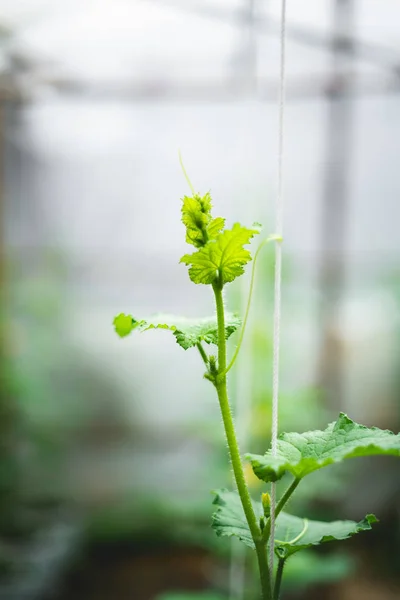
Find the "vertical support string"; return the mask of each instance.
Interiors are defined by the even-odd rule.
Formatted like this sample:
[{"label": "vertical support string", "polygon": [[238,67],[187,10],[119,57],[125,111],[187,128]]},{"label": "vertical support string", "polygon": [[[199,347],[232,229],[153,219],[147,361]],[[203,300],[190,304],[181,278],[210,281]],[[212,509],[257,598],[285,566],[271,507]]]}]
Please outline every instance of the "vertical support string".
[{"label": "vertical support string", "polygon": [[[285,94],[286,70],[286,0],[281,0],[280,54],[279,113],[278,138],[278,179],[275,212],[275,233],[282,236],[283,231],[283,178],[284,134]],[[275,268],[274,291],[274,315],[273,338],[273,370],[272,393],[272,437],[271,444],[272,454],[276,455],[277,449],[278,423],[279,383],[280,336],[281,308],[281,281],[282,259],[282,242],[278,239],[275,243]],[[274,562],[275,518],[276,502],[276,483],[271,483],[271,518],[270,543],[269,564],[272,577]]]}]

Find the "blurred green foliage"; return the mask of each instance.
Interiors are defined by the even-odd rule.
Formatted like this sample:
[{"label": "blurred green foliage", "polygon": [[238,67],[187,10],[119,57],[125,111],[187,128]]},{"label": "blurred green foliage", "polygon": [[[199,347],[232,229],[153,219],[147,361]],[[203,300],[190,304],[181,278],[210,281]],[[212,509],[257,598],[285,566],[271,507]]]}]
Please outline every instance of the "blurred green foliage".
[{"label": "blurred green foliage", "polygon": [[355,567],[355,561],[349,554],[330,554],[321,556],[314,552],[302,552],[292,557],[287,563],[285,567],[285,577],[283,581],[283,591],[304,590],[316,584],[327,584],[339,581],[352,573]]},{"label": "blurred green foliage", "polygon": [[201,592],[197,593],[183,592],[171,592],[173,593],[168,593],[158,596],[156,600],[225,600],[227,596],[222,596],[213,592]]},{"label": "blurred green foliage", "polygon": [[[294,555],[287,563],[285,567],[285,577],[283,587],[283,593],[291,593],[292,597],[299,597],[307,590],[313,586],[320,584],[328,584],[337,582],[348,576],[354,571],[356,561],[349,555],[344,553],[321,556],[311,551]],[[224,595],[219,591],[210,590],[201,592],[179,591],[162,594],[155,600],[225,600],[229,595]],[[245,587],[243,596],[244,600],[255,600],[259,597],[257,585],[256,573],[252,570],[247,575]]]}]

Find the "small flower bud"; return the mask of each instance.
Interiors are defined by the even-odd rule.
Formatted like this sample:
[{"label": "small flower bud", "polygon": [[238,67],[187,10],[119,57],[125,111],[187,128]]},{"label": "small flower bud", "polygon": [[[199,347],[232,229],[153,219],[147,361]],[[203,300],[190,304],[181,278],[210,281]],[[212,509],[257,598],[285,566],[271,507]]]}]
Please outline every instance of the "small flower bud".
[{"label": "small flower bud", "polygon": [[216,375],[217,373],[217,360],[216,356],[212,355],[210,355],[209,358],[209,369],[211,374]]},{"label": "small flower bud", "polygon": [[270,496],[268,492],[262,494],[262,504],[264,512],[264,514],[267,518],[270,516],[270,512],[271,500]]}]

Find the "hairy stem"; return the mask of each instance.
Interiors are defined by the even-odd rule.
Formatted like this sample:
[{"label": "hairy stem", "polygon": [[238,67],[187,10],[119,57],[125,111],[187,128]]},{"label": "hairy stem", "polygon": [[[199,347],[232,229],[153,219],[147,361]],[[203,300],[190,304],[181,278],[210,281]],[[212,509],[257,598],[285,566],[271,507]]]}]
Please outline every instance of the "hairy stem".
[{"label": "hairy stem", "polygon": [[196,345],[203,360],[207,368],[209,366],[208,357],[205,351],[203,346],[202,346],[201,342],[198,342]]},{"label": "hairy stem", "polygon": [[[300,479],[294,479],[294,480],[282,496],[277,504],[275,508],[275,518],[277,518],[280,513],[283,509],[289,499],[296,489],[300,482]],[[263,540],[267,542],[270,536],[271,522],[269,518],[263,532]]]},{"label": "hairy stem", "polygon": [[[261,534],[253,508],[252,503],[245,479],[233,420],[227,392],[227,383],[226,374],[221,378],[217,378],[215,385],[217,392],[228,445],[231,462],[238,491],[250,531],[255,545],[259,567],[263,600],[272,600],[271,591],[271,581],[266,552],[266,545],[262,538]],[[222,285],[216,282],[213,286],[216,303],[218,326],[218,372],[223,373],[226,368],[226,350],[225,327],[225,319],[222,292]]]},{"label": "hairy stem", "polygon": [[282,581],[282,577],[285,564],[285,559],[281,558],[280,558],[278,562],[278,565],[275,580],[273,596],[273,600],[279,600],[280,596],[280,590]]}]

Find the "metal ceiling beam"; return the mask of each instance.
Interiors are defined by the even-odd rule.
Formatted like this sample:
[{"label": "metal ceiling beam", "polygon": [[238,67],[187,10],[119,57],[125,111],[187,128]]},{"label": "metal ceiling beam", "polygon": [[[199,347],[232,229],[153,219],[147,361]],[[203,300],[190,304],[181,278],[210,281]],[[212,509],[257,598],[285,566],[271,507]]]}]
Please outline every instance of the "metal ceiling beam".
[{"label": "metal ceiling beam", "polygon": [[[25,90],[9,81],[0,80],[0,102],[19,103],[28,103],[35,98],[35,90],[40,91],[42,87],[50,87],[61,97],[69,97],[86,98],[95,101],[104,101],[110,99],[137,101],[174,102],[178,101],[199,103],[208,102],[236,102],[248,99],[265,102],[276,102],[277,79],[267,78],[256,78],[257,88],[249,88],[247,80],[240,77],[232,77],[219,80],[212,80],[201,82],[175,81],[139,80],[118,85],[105,83],[96,85],[66,78],[41,77],[30,80],[29,85]],[[353,98],[386,94],[398,94],[400,90],[400,79],[393,77],[360,77],[354,78],[353,74],[339,72],[332,75],[318,74],[293,78],[287,84],[287,98],[289,102],[325,98],[332,94],[340,94],[341,88],[346,87],[346,95]]]},{"label": "metal ceiling beam", "polygon": [[[338,54],[350,55],[355,59],[363,61],[392,73],[400,78],[400,54],[393,49],[371,42],[361,40],[352,35],[334,34],[325,34],[313,29],[289,21],[286,27],[287,37],[291,41],[329,53],[334,45]],[[248,17],[246,10],[227,10],[211,4],[195,2],[187,0],[150,0],[154,3],[201,17],[214,19],[235,26],[242,27]],[[256,15],[254,19],[254,27],[256,32],[263,35],[268,34],[278,36],[280,32],[280,26],[279,21],[271,16]]]}]

